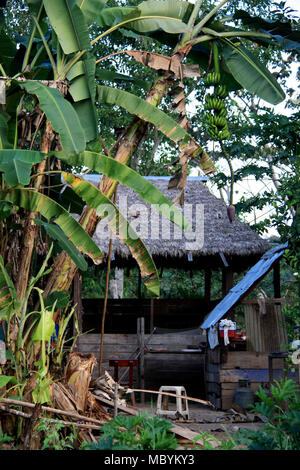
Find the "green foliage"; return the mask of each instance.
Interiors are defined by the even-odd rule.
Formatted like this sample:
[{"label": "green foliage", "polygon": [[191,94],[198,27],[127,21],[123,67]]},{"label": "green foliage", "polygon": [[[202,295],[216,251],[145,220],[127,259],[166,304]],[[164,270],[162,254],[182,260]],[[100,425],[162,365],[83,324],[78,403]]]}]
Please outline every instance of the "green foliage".
[{"label": "green foliage", "polygon": [[236,446],[236,443],[232,437],[230,436],[229,435],[227,439],[225,438],[222,439],[221,442],[214,436],[206,432],[200,432],[194,439],[194,444],[197,444],[197,442],[200,438],[203,442],[204,443],[201,445],[195,445],[191,448],[193,449],[202,450],[235,450]]},{"label": "green foliage", "polygon": [[84,444],[82,447],[83,450],[169,450],[177,449],[178,444],[174,434],[170,431],[172,427],[172,423],[157,416],[150,417],[146,414],[142,414],[138,416],[125,416],[121,415],[104,424],[102,428],[103,434],[102,438],[96,443]]},{"label": "green foliage", "polygon": [[14,441],[14,439],[8,435],[7,434],[3,434],[3,432],[1,428],[0,429],[0,451],[1,449],[1,444],[12,442]]},{"label": "green foliage", "polygon": [[74,450],[74,444],[77,439],[77,435],[74,425],[71,432],[69,431],[69,427],[59,422],[56,423],[45,418],[41,418],[37,427],[37,431],[42,434],[43,438],[41,450]]},{"label": "green foliage", "polygon": [[236,440],[239,444],[246,445],[249,450],[300,450],[300,400],[298,386],[292,379],[281,379],[281,382],[275,381],[275,385],[271,385],[270,394],[261,387],[257,393],[257,396],[260,401],[252,406],[252,411],[260,414],[266,417],[270,421],[258,431],[246,430],[242,430],[235,436]]}]

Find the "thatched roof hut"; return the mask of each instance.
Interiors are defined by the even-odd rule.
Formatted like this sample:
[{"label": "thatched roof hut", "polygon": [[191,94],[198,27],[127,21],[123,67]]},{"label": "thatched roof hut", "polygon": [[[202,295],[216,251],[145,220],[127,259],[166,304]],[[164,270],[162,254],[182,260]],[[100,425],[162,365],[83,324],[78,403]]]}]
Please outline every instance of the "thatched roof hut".
[{"label": "thatched roof hut", "polygon": [[[199,177],[189,177],[186,182],[184,204],[181,208],[186,218],[192,221],[193,231],[185,234],[179,228],[162,216],[152,207],[140,199],[138,195],[128,188],[119,184],[117,192],[117,204],[124,216],[126,216],[144,242],[152,256],[157,266],[182,268],[191,270],[195,269],[210,268],[215,269],[229,266],[234,271],[242,271],[254,264],[269,247],[268,243],[237,218],[231,223],[227,214],[227,207],[223,200],[214,197],[205,185],[205,178]],[[113,259],[116,265],[123,266],[135,265],[128,248],[118,239],[113,239]],[[147,179],[172,201],[179,195],[178,189],[168,189],[169,177],[148,177]],[[109,235],[105,219],[98,226],[94,239],[103,252],[108,253]],[[86,174],[85,178],[96,185],[100,176]]]}]

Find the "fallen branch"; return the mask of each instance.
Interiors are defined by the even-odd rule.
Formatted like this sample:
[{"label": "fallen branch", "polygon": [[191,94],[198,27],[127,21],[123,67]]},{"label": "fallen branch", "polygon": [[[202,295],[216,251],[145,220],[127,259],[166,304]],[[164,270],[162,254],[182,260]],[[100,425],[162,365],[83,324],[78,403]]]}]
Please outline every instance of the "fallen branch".
[{"label": "fallen branch", "polygon": [[126,391],[126,393],[144,392],[147,393],[157,394],[170,396],[178,398],[183,398],[189,401],[191,401],[203,404],[203,405],[210,406],[214,408],[216,407],[211,403],[211,402],[195,398],[183,395],[179,395],[171,393],[165,392],[157,391],[142,389],[132,389],[128,388]]},{"label": "fallen branch", "polygon": [[1,411],[18,416],[24,418],[31,418],[32,416],[32,414],[24,413],[24,412],[12,409],[10,407],[6,406],[1,406],[0,404],[0,411]]},{"label": "fallen branch", "polygon": [[[73,412],[58,409],[45,406],[42,406],[42,410],[47,412],[64,415],[69,416],[69,417],[83,421],[94,423],[100,425],[104,424],[105,423],[101,421],[94,418],[92,418],[77,414]],[[0,402],[1,406],[1,403],[15,405],[23,407],[34,408],[35,404],[29,402],[16,400],[12,399],[2,398]],[[12,410],[16,412],[16,413],[13,414],[21,413],[23,413],[16,410]],[[22,416],[25,417],[29,417],[32,415],[25,415],[27,416]],[[1,407],[0,409],[4,408],[6,407]]]},{"label": "fallen branch", "polygon": [[101,430],[102,428],[101,426],[97,426],[93,424],[86,424],[69,422],[69,421],[58,420],[50,418],[42,418],[50,422],[55,423],[59,423],[63,424],[67,426],[74,426],[79,428],[88,429]]},{"label": "fallen branch", "polygon": [[[74,426],[79,428],[88,429],[101,430],[102,428],[101,426],[97,426],[93,424],[91,424],[75,423],[70,421],[66,421],[43,417],[43,419],[47,420],[49,422],[55,423],[59,423],[68,426]],[[28,413],[20,412],[22,411],[15,410],[7,406],[1,406],[0,404],[0,411],[4,411],[6,413],[12,414],[20,417],[29,419],[32,418],[32,414]],[[28,406],[27,403],[26,406]]]}]

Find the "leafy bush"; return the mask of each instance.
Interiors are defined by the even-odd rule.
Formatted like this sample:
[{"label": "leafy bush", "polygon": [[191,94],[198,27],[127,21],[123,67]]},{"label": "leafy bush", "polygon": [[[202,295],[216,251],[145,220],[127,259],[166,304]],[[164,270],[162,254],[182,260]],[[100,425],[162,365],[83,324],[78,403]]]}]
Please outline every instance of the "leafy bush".
[{"label": "leafy bush", "polygon": [[147,450],[171,450],[176,449],[178,444],[174,434],[170,432],[172,425],[169,421],[156,416],[150,417],[146,414],[142,414],[137,416],[118,416],[102,426],[103,435],[101,439],[95,443],[83,444],[81,448],[84,450]]},{"label": "leafy bush", "polygon": [[64,423],[50,421],[46,418],[42,418],[38,425],[37,430],[44,437],[42,445],[41,450],[48,450],[46,449],[55,450],[70,450],[74,449],[74,443],[77,439],[77,435],[75,429],[70,433],[68,427],[63,424]]},{"label": "leafy bush", "polygon": [[[194,444],[192,448],[192,449],[203,450],[235,450],[236,446],[236,442],[234,440],[231,436],[227,435],[227,439],[223,438],[221,441],[219,440],[213,435],[209,433],[205,432],[200,432],[193,440]],[[202,439],[203,443],[202,445],[195,445],[199,439]],[[213,442],[217,443],[216,447],[215,445],[214,447]],[[185,450],[189,450],[188,446]]]},{"label": "leafy bush", "polygon": [[300,405],[299,390],[297,385],[292,379],[281,379],[281,382],[275,381],[275,385],[271,385],[269,394],[261,387],[256,394],[261,401],[251,407],[253,412],[256,412],[266,417],[269,421],[259,431],[245,430],[240,430],[236,437],[236,441],[241,444],[247,446],[248,450],[300,450]]}]

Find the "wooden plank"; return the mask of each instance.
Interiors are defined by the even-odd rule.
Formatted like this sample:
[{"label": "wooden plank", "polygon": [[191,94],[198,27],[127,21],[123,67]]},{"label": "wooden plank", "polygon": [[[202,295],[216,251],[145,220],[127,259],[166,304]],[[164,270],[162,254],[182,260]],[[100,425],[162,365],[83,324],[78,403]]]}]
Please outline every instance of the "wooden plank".
[{"label": "wooden plank", "polygon": [[[165,347],[169,345],[188,346],[194,346],[198,347],[201,341],[205,341],[206,337],[205,336],[185,334],[178,333],[176,334],[162,334],[153,335],[148,344],[147,341],[150,335],[145,335],[145,341],[148,346],[155,345],[161,345]],[[111,344],[119,345],[122,344],[131,344],[138,345],[138,340],[136,334],[104,334],[104,344],[108,345]],[[91,333],[82,336],[78,339],[78,343],[82,345],[87,344],[91,345],[100,343],[100,335]]]},{"label": "wooden plank", "polygon": [[257,352],[270,352],[284,350],[287,343],[287,338],[285,324],[285,319],[281,311],[281,304],[269,303],[265,303],[262,307],[257,303],[249,303],[244,305],[245,320],[247,341],[248,348]]},{"label": "wooden plank", "polygon": [[[252,382],[256,382],[265,383],[269,381],[269,373],[268,369],[235,369],[229,370],[221,370],[219,375],[220,375],[220,383],[227,382],[237,382],[242,379],[251,381]],[[274,379],[278,380],[283,377],[283,370],[281,369],[279,370],[277,369],[273,371]],[[297,372],[288,371],[288,377],[290,378],[297,379]]]},{"label": "wooden plank", "polygon": [[[289,299],[284,297],[282,298],[274,298],[268,299],[270,298],[265,299],[265,302],[268,303],[285,303],[289,301]],[[245,299],[241,301],[241,304],[258,304],[258,300],[256,299]]]},{"label": "wooden plank", "polygon": [[[226,358],[226,362],[222,363],[222,369],[233,369],[237,368],[242,369],[268,369],[268,353],[257,353],[254,351],[229,351]],[[279,369],[283,367],[283,360],[279,359],[273,361],[274,367],[275,369]]]},{"label": "wooden plank", "polygon": [[228,390],[235,391],[237,389],[238,385],[238,383],[236,382],[223,382],[220,384],[221,386],[222,393],[224,390]]},{"label": "wooden plank", "polygon": [[[196,437],[200,434],[195,432],[187,428],[176,425],[172,425],[171,431],[180,436],[191,441],[193,441],[200,445],[204,445],[203,440],[199,439],[195,442]],[[208,439],[214,449],[220,445],[220,443],[218,440],[216,441]]]},{"label": "wooden plank", "polygon": [[[234,392],[238,387],[238,383],[236,382],[222,382],[221,385],[222,395],[224,391],[232,391],[234,394]],[[260,383],[262,382],[251,382],[250,385],[251,389],[255,392],[257,391],[262,384]]]},{"label": "wooden plank", "polygon": [[207,350],[207,363],[218,364],[221,362],[221,351],[220,347],[218,347],[212,350],[210,349]]}]

